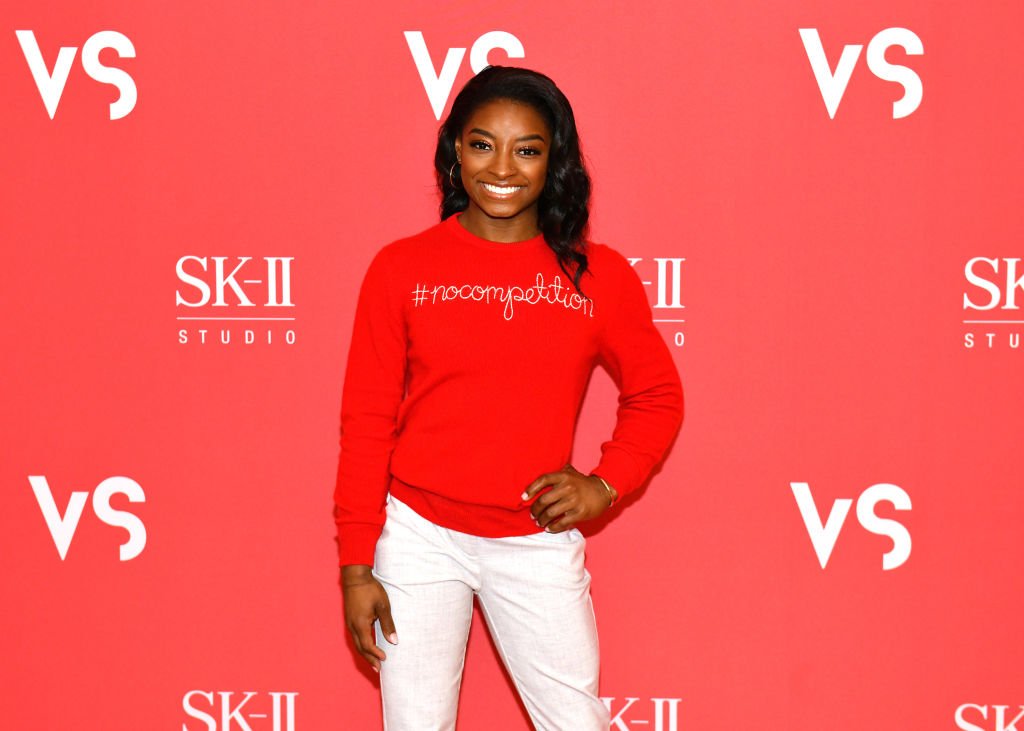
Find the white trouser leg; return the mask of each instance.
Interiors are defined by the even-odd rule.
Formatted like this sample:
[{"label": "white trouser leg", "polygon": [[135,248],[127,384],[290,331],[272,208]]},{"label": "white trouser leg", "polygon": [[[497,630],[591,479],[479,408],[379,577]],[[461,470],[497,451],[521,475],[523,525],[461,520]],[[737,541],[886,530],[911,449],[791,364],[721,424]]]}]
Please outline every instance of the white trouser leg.
[{"label": "white trouser leg", "polygon": [[525,536],[477,540],[475,553],[480,567],[481,587],[478,593],[485,620],[502,658],[538,731],[607,731],[610,725],[610,713],[598,696],[599,648],[596,621],[589,589],[591,577],[584,565],[585,537],[576,529],[554,534],[542,533]]},{"label": "white trouser leg", "polygon": [[389,496],[386,522],[376,549],[373,574],[387,591],[399,644],[394,646],[384,638],[378,621],[375,625],[376,643],[388,656],[381,664],[381,689],[385,731],[450,731],[454,729],[476,582],[468,563],[447,536],[446,530],[420,517],[408,507]]}]

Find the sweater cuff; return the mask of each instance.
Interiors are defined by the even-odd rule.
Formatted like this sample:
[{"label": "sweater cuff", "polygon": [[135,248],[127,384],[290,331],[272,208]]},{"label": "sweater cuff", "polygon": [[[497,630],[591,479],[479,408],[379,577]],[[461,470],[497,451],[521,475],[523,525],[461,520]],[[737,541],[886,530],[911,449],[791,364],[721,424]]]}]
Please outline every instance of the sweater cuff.
[{"label": "sweater cuff", "polygon": [[360,523],[352,523],[339,526],[338,538],[339,552],[339,565],[363,564],[373,566],[374,562],[376,544],[382,532],[382,526]]},{"label": "sweater cuff", "polygon": [[598,465],[590,473],[600,475],[619,494],[619,500],[639,487],[646,477],[633,457],[623,450],[613,447],[604,451]]}]

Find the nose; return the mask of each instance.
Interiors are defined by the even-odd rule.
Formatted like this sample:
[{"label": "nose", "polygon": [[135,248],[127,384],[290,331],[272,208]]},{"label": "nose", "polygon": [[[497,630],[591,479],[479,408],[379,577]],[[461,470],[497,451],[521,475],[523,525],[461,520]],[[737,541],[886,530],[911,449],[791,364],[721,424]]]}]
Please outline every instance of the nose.
[{"label": "nose", "polygon": [[494,176],[500,179],[511,177],[516,171],[515,160],[511,146],[504,149],[498,150],[491,160],[490,171]]}]

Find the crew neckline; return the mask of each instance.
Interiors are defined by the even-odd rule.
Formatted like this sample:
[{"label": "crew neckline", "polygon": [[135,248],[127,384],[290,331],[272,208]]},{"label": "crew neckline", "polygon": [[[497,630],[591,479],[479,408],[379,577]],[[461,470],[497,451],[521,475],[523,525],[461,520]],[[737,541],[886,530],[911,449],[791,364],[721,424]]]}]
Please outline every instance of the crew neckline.
[{"label": "crew neckline", "polygon": [[479,236],[466,229],[458,219],[465,211],[460,211],[447,219],[443,222],[456,237],[463,241],[481,248],[498,251],[531,251],[542,247],[547,248],[547,243],[542,233],[526,240],[515,242],[499,242],[486,239]]}]

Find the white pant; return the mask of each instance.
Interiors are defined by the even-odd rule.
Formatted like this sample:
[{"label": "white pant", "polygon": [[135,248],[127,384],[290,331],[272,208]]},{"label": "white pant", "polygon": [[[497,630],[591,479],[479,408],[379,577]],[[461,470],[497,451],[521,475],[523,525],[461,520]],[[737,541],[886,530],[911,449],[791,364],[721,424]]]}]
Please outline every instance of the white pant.
[{"label": "white pant", "polygon": [[478,596],[488,630],[537,730],[548,731],[608,731],[611,715],[598,697],[599,649],[595,617],[589,589],[591,577],[584,565],[585,538],[579,530],[498,538],[479,537],[437,526],[389,494],[384,529],[377,543],[373,572],[388,594],[399,644],[388,643],[376,622],[376,643],[388,655],[381,665],[382,705],[385,731],[449,731],[454,729],[474,596]]}]

